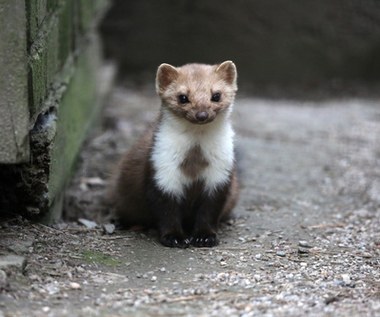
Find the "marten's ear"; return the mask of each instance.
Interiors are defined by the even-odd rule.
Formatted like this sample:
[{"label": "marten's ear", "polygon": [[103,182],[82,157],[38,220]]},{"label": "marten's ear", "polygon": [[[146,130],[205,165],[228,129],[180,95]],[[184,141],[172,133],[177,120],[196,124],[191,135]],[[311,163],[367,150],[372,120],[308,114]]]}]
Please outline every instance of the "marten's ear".
[{"label": "marten's ear", "polygon": [[216,69],[216,73],[227,82],[227,83],[236,87],[237,83],[237,72],[235,64],[231,61],[226,61],[218,65]]},{"label": "marten's ear", "polygon": [[168,64],[162,63],[158,68],[156,78],[156,89],[157,93],[161,93],[178,77],[178,73],[177,69],[173,66]]}]

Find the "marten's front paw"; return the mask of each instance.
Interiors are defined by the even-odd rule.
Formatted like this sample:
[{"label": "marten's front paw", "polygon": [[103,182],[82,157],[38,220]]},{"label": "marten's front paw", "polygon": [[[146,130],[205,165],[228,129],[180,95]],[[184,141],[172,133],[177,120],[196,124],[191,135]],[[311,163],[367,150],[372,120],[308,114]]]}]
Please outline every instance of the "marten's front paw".
[{"label": "marten's front paw", "polygon": [[186,248],[190,246],[190,240],[187,238],[182,237],[175,234],[167,234],[160,237],[160,242],[165,246],[169,247]]},{"label": "marten's front paw", "polygon": [[217,237],[215,233],[210,233],[208,234],[199,234],[194,236],[191,240],[191,244],[196,247],[211,247],[216,246],[219,242]]}]

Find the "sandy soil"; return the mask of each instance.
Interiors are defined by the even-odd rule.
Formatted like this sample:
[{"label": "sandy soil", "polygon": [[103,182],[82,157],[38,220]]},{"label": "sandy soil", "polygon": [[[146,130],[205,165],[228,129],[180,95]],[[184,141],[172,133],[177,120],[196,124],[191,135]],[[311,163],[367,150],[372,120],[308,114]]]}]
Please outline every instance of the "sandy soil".
[{"label": "sandy soil", "polygon": [[378,101],[364,99],[330,100],[310,102],[259,99],[244,97],[237,98],[234,117],[237,134],[237,145],[242,184],[242,195],[235,212],[236,217],[223,226],[220,231],[221,244],[214,248],[169,249],[159,245],[155,232],[135,232],[116,230],[110,224],[110,209],[104,199],[112,167],[158,110],[158,99],[148,90],[115,88],[104,111],[102,123],[90,137],[80,155],[77,172],[67,191],[64,222],[51,226],[31,223],[18,217],[1,221],[0,227],[0,316],[271,316],[380,316],[380,109]]}]

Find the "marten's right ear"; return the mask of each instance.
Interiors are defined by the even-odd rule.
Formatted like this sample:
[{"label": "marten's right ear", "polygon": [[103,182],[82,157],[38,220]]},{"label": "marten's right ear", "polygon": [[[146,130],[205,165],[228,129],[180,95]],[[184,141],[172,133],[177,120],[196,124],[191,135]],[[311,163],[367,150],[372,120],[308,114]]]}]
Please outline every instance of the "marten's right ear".
[{"label": "marten's right ear", "polygon": [[227,83],[231,85],[236,89],[237,89],[237,72],[235,64],[231,61],[226,61],[217,66],[216,72],[227,82]]},{"label": "marten's right ear", "polygon": [[159,94],[166,90],[166,89],[178,76],[178,72],[176,68],[174,66],[167,64],[164,63],[159,66],[157,71],[156,80],[156,90]]}]

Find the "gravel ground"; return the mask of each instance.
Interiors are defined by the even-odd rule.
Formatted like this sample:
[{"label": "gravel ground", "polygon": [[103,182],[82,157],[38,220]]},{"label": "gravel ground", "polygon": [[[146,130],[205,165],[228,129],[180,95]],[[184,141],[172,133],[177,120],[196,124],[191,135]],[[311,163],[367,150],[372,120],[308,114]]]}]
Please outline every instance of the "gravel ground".
[{"label": "gravel ground", "polygon": [[331,100],[308,102],[238,98],[235,109],[235,124],[238,135],[237,145],[242,185],[241,199],[235,211],[235,217],[220,229],[221,244],[214,248],[169,249],[159,245],[155,231],[138,232],[115,230],[110,218],[110,209],[104,199],[112,167],[158,110],[157,98],[150,91],[115,88],[105,110],[102,127],[91,136],[81,154],[78,171],[66,194],[65,221],[51,227],[31,223],[18,217],[2,221],[0,235],[0,316],[258,316],[380,316],[380,108],[377,101],[365,99]]}]

